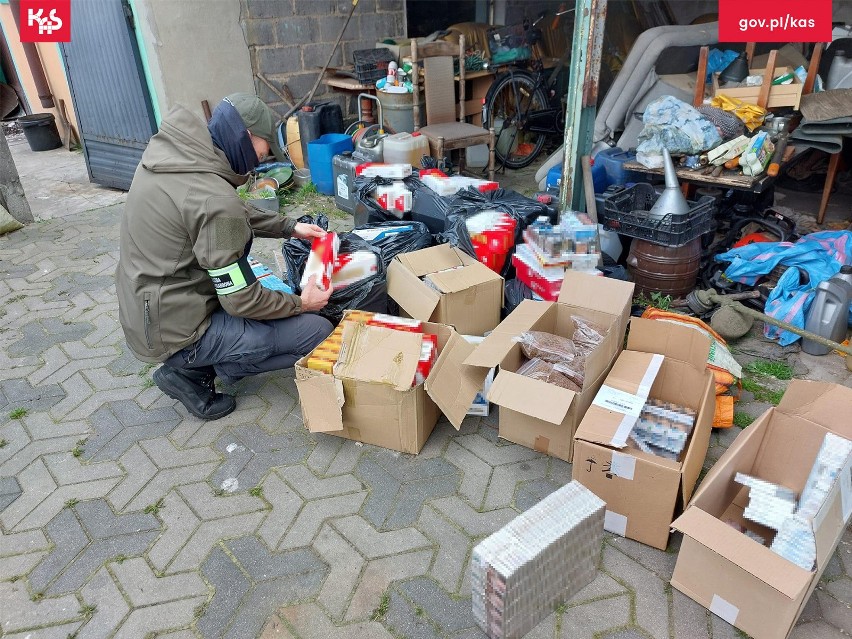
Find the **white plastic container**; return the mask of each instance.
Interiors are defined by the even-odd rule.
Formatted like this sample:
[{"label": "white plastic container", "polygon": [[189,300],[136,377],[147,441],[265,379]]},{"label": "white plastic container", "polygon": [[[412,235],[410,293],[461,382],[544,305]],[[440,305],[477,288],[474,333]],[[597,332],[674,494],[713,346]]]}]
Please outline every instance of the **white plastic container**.
[{"label": "white plastic container", "polygon": [[383,150],[383,161],[388,164],[401,163],[406,163],[416,168],[421,168],[421,157],[430,155],[429,143],[427,138],[418,132],[413,133],[402,132],[390,135],[384,139]]},{"label": "white plastic container", "polygon": [[846,56],[846,52],[841,50],[836,53],[827,76],[826,85],[826,89],[831,90],[852,87],[852,60]]}]

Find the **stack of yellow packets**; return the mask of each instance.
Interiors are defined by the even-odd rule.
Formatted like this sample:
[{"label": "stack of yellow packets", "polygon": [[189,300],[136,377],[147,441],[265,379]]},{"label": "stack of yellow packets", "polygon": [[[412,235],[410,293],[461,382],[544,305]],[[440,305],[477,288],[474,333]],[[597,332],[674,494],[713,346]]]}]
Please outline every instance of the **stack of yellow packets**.
[{"label": "stack of yellow packets", "polygon": [[342,321],[326,339],[318,346],[311,353],[305,364],[308,369],[316,370],[328,374],[332,374],[334,365],[337,361],[340,353],[342,342],[344,322],[349,321],[356,321],[367,322],[373,317],[374,313],[365,311],[354,310],[348,312]]}]

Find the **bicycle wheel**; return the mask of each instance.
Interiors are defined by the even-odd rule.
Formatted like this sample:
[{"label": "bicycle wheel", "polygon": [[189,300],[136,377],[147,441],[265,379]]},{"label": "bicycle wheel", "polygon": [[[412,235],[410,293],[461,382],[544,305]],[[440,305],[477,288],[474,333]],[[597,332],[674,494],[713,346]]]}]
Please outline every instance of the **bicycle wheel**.
[{"label": "bicycle wheel", "polygon": [[487,92],[483,112],[483,126],[487,128],[494,127],[496,136],[495,153],[500,162],[509,168],[516,169],[522,168],[532,163],[542,150],[546,140],[546,134],[530,131],[527,127],[527,117],[530,113],[548,108],[548,103],[545,91],[538,83],[534,75],[524,70],[513,70],[499,75]]}]

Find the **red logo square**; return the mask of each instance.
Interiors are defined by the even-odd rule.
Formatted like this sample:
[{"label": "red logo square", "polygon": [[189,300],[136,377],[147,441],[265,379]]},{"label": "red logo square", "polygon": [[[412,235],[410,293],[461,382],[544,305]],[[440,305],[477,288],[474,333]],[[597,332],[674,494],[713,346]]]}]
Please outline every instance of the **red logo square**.
[{"label": "red logo square", "polygon": [[71,0],[20,0],[20,36],[21,42],[71,42]]},{"label": "red logo square", "polygon": [[719,0],[719,42],[830,42],[832,26],[832,0],[750,0],[746,2],[739,0]]}]

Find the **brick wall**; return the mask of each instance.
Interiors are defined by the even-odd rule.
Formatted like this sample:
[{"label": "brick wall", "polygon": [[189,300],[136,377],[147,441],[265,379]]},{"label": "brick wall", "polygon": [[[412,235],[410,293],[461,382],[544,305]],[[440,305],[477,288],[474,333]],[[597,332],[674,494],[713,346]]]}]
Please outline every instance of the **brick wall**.
[{"label": "brick wall", "polygon": [[[280,90],[285,83],[297,100],[309,92],[328,57],[351,8],[351,0],[242,0],[241,22],[250,54],[253,73],[261,73]],[[352,63],[352,51],[372,47],[386,37],[405,35],[404,0],[360,0],[331,61],[331,67]],[[354,114],[357,109],[354,98],[330,90],[320,83],[313,100],[332,100],[341,104],[345,114]],[[288,106],[261,81],[255,80],[257,93],[264,101],[282,114],[288,110]]]}]

